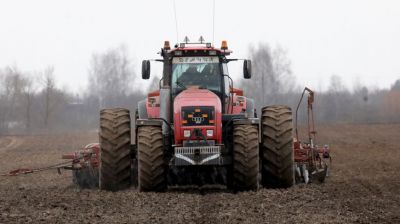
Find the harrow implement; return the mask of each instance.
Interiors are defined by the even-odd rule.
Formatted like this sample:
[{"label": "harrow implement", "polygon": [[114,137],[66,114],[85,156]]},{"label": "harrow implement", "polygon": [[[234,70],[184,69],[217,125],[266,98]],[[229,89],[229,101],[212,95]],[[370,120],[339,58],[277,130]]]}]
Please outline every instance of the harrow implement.
[{"label": "harrow implement", "polygon": [[73,170],[73,179],[85,179],[75,177],[83,174],[81,174],[89,171],[93,173],[93,179],[97,179],[97,174],[96,174],[99,164],[99,149],[100,151],[99,143],[92,143],[87,145],[82,149],[75,152],[71,154],[66,154],[62,155],[62,159],[64,159],[67,161],[48,166],[37,168],[22,168],[16,169],[0,175],[1,176],[15,176],[40,172],[50,170],[57,170],[60,175],[62,169],[69,170]]}]

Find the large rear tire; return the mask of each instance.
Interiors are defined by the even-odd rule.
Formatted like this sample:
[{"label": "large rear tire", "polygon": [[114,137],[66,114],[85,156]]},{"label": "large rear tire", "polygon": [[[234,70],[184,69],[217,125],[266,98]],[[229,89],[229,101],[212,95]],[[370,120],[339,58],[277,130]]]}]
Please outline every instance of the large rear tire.
[{"label": "large rear tire", "polygon": [[100,189],[114,191],[125,189],[131,185],[131,157],[130,153],[131,135],[131,123],[129,110],[120,108],[113,109],[103,109],[100,114],[100,131],[99,135],[100,141],[100,184],[99,182]]},{"label": "large rear tire", "polygon": [[158,192],[166,190],[167,185],[166,164],[165,166],[164,152],[163,141],[162,128],[155,126],[142,126],[138,128],[137,136],[138,146],[138,183],[139,191],[154,191]]},{"label": "large rear tire", "polygon": [[251,125],[234,125],[234,138],[233,161],[233,184],[234,190],[240,191],[253,190],[257,190],[258,186],[259,162],[259,149],[258,134],[258,130],[257,126]]},{"label": "large rear tire", "polygon": [[287,106],[274,106],[263,107],[262,112],[262,147],[261,151],[262,155],[262,182],[263,186],[273,188],[284,188],[291,187],[294,183],[294,176],[293,165],[294,161],[293,152],[292,118],[291,108]]}]

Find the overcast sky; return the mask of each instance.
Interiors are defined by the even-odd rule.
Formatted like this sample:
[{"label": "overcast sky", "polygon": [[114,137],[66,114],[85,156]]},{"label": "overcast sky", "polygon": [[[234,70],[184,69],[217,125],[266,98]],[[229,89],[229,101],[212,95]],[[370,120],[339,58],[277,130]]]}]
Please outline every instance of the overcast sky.
[{"label": "overcast sky", "polygon": [[[334,74],[341,76],[350,88],[355,81],[368,86],[388,88],[400,75],[400,1],[337,0],[333,1],[313,0],[245,1],[215,0],[215,45],[219,46],[221,41],[226,39],[230,48],[234,51],[233,57],[246,58],[249,45],[265,42],[273,46],[279,45],[288,50],[288,55],[292,62],[292,68],[298,82],[316,89],[325,88],[329,81],[329,77]],[[60,85],[76,90],[84,87],[87,83],[87,76],[91,55],[124,44],[128,49],[131,57],[137,65],[135,71],[140,74],[139,62],[143,59],[156,58],[164,40],[177,41],[173,5],[173,0],[144,0],[140,1],[60,0],[0,0],[0,66],[17,65],[22,71],[39,71],[50,65],[54,66]],[[212,16],[213,0],[176,0],[176,6],[179,41],[186,35],[192,40],[197,40],[201,34],[207,41],[212,41]],[[156,68],[151,75],[160,72]]]}]

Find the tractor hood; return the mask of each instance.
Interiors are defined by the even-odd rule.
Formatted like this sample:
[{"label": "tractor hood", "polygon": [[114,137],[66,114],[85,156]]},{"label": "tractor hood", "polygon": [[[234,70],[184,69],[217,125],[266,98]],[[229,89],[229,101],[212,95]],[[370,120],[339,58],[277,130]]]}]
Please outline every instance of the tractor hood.
[{"label": "tractor hood", "polygon": [[195,129],[200,129],[207,140],[213,140],[217,143],[221,143],[221,118],[222,110],[220,98],[216,94],[206,89],[190,88],[183,91],[175,98],[173,104],[174,114],[175,144],[179,145],[186,140],[193,140],[193,136],[184,136],[184,132],[186,129],[186,133],[191,132]]}]

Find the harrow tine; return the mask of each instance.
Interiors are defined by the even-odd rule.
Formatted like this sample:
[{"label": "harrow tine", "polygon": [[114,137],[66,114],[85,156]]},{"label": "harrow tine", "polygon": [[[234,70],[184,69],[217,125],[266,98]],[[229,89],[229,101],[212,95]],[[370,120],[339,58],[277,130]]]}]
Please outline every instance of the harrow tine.
[{"label": "harrow tine", "polygon": [[325,181],[325,178],[327,174],[327,166],[324,167],[326,168],[321,169],[317,169],[311,173],[312,177],[313,180],[317,180],[322,183]]},{"label": "harrow tine", "polygon": [[22,168],[14,170],[7,172],[9,173],[1,174],[1,176],[16,176],[22,174],[27,174],[35,172],[33,171],[35,170],[25,168]]},{"label": "harrow tine", "polygon": [[[7,173],[1,174],[0,176],[17,176],[23,174],[29,174],[44,171],[54,169],[60,170],[58,169],[64,168],[71,165],[65,165],[74,162],[72,161],[66,161],[68,162],[64,162],[48,166],[40,168],[33,169],[25,168],[21,168],[10,171]],[[57,172],[61,173],[60,171]]]}]

